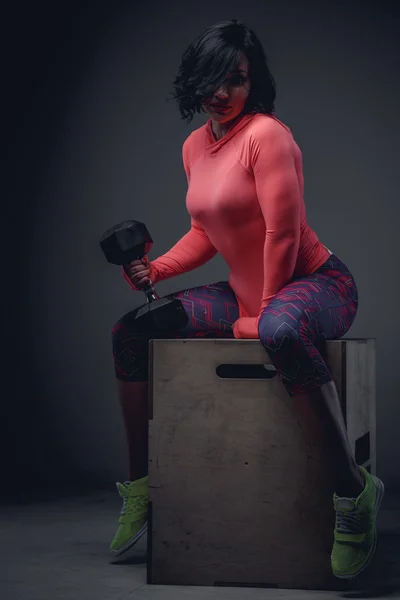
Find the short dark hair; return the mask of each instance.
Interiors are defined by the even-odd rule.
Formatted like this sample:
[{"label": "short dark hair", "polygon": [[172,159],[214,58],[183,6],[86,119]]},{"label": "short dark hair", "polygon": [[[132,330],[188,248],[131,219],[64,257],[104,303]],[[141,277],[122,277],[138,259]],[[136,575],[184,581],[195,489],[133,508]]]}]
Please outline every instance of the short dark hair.
[{"label": "short dark hair", "polygon": [[237,19],[214,24],[192,42],[182,56],[182,61],[176,78],[173,83],[172,97],[177,101],[182,120],[187,119],[188,125],[192,120],[195,112],[204,112],[201,105],[224,83],[229,73],[236,70],[243,56],[248,59],[251,88],[243,113],[260,113],[273,114],[275,107],[276,88],[274,79],[269,69],[264,48],[254,32]]}]

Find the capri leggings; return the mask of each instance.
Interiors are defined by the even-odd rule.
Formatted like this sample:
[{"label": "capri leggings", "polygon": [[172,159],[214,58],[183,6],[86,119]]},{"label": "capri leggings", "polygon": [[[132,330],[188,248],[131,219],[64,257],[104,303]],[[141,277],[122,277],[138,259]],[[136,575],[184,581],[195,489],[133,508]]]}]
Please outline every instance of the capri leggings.
[{"label": "capri leggings", "polygon": [[[295,278],[279,291],[263,312],[259,321],[259,337],[290,396],[319,387],[333,379],[321,352],[321,346],[325,340],[339,339],[349,330],[356,316],[358,301],[357,286],[346,265],[333,254],[318,270],[309,275]],[[239,317],[239,309],[235,294],[226,281],[179,291],[170,295],[181,300],[189,318],[186,328],[175,335],[168,334],[167,338],[233,338],[233,324]],[[131,311],[118,321],[112,330],[112,344],[116,377],[124,381],[139,382],[148,380],[148,340],[164,337],[155,331],[136,333],[133,318],[135,311]]]}]

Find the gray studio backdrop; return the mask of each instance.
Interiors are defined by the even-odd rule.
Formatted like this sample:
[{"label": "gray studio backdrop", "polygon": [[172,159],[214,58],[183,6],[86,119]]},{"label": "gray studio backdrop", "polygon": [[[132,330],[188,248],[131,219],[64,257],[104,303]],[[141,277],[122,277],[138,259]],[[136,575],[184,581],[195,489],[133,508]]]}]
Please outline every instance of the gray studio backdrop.
[{"label": "gray studio backdrop", "polygon": [[[204,1],[199,5],[174,1],[174,15],[168,3],[153,3],[151,9],[120,11],[98,44],[87,53],[84,64],[77,65],[77,78],[58,126],[57,141],[40,175],[31,230],[30,270],[25,279],[31,298],[25,330],[34,375],[32,383],[46,434],[71,470],[106,484],[126,477],[127,467],[124,432],[117,399],[111,350],[111,328],[120,316],[144,301],[143,294],[130,292],[117,267],[107,264],[98,245],[101,232],[125,218],[145,221],[155,242],[150,258],[166,252],[189,228],[189,217],[185,208],[186,181],[181,158],[181,146],[191,131],[205,123],[205,116],[197,116],[190,126],[181,120],[174,101],[165,103],[184,48],[206,27],[220,20],[237,17],[254,29],[265,45],[277,83],[277,116],[290,126],[303,152],[308,220],[323,242],[350,266],[358,283],[360,295],[359,314],[349,336],[377,337],[378,470],[389,487],[399,487],[399,372],[397,358],[400,312],[398,308],[399,196],[398,140],[400,132],[398,110],[400,95],[395,30],[388,13],[339,3],[322,4],[289,2],[215,2]],[[218,257],[198,270],[158,285],[160,294],[226,278],[228,273],[224,260]]]}]

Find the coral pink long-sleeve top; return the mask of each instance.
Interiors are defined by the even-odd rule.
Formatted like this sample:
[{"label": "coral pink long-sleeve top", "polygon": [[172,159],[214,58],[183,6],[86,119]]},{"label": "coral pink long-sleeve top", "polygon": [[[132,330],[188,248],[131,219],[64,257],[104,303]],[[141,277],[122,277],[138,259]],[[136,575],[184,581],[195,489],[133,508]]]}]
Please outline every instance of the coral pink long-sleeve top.
[{"label": "coral pink long-sleeve top", "polygon": [[[192,270],[204,264],[219,252],[230,268],[229,283],[237,298],[241,317],[258,317],[276,294],[295,276],[310,274],[319,268],[328,258],[330,253],[307,223],[303,194],[304,188],[301,152],[289,129],[275,117],[259,113],[243,116],[219,141],[215,140],[210,121],[191,133],[184,143],[182,149],[183,163],[188,182],[186,205],[191,218],[191,229],[168,252],[151,262],[154,283]],[[135,289],[124,271],[125,280]]]}]

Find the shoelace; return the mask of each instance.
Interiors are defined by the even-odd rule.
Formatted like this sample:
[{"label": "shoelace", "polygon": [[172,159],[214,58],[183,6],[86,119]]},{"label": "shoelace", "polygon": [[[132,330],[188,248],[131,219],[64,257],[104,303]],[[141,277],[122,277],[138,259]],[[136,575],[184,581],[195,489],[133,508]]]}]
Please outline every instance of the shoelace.
[{"label": "shoelace", "polygon": [[123,496],[123,505],[121,510],[121,514],[124,515],[131,514],[137,511],[139,512],[147,507],[147,498],[145,495],[131,496],[127,494]]},{"label": "shoelace", "polygon": [[365,519],[366,513],[361,509],[356,509],[351,512],[343,512],[339,509],[337,512],[337,529],[339,533],[349,534],[353,534],[364,533],[365,529]]}]

